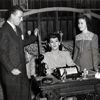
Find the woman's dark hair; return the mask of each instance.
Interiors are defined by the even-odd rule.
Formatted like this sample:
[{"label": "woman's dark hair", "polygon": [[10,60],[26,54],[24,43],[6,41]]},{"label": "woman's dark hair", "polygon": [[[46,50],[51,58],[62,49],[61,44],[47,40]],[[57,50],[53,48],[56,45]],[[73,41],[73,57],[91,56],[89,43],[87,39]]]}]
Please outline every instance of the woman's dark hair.
[{"label": "woman's dark hair", "polygon": [[53,38],[58,38],[59,42],[61,39],[60,34],[56,32],[52,33],[49,33],[47,36],[47,42],[50,43],[50,39]]},{"label": "woman's dark hair", "polygon": [[5,20],[8,20],[10,18],[11,14],[13,14],[18,10],[24,12],[22,8],[20,6],[16,5],[14,6],[13,6],[9,9],[8,10],[7,12],[6,10],[5,16]]},{"label": "woman's dark hair", "polygon": [[87,28],[89,31],[92,31],[92,22],[90,18],[87,14],[79,14],[78,19],[85,19],[86,20]]}]

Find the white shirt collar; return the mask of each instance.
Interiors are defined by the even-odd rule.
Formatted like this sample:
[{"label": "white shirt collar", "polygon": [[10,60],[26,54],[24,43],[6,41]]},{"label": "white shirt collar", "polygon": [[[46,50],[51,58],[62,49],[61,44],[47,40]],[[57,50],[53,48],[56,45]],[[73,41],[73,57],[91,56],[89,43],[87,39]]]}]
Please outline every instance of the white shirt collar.
[{"label": "white shirt collar", "polygon": [[10,22],[7,20],[7,23],[10,24],[13,29],[15,28],[15,25],[14,25]]}]

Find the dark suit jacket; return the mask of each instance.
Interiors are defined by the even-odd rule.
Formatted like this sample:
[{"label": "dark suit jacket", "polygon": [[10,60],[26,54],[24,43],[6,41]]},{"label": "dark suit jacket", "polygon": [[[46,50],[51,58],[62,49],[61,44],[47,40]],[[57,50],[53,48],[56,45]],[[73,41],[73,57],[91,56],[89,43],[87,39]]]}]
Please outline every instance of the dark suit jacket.
[{"label": "dark suit jacket", "polygon": [[21,37],[22,33],[19,27],[17,27],[17,34],[19,35],[16,35],[16,34],[11,26],[6,22],[5,22],[1,30],[0,31],[0,60],[3,66],[2,68],[2,72],[3,76],[11,75],[11,71],[15,68],[18,68],[22,73],[24,76],[26,73],[26,69],[24,50],[24,45],[27,45],[35,41],[36,39],[36,37],[34,36],[29,37],[31,38],[27,38],[23,40],[22,39]]}]

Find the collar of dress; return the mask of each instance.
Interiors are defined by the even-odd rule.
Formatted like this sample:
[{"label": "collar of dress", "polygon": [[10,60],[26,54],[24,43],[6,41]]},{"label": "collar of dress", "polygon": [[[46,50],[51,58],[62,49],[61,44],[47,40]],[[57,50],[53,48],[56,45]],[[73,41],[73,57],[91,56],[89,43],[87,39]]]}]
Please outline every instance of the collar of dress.
[{"label": "collar of dress", "polygon": [[86,34],[80,33],[80,34],[76,36],[76,40],[92,40],[94,33],[90,32]]}]

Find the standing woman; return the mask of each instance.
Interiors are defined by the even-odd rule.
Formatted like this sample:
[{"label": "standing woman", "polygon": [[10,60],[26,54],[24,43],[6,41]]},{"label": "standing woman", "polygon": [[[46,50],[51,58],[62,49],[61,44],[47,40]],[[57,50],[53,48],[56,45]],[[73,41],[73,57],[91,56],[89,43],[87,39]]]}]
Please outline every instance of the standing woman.
[{"label": "standing woman", "polygon": [[76,36],[75,41],[75,46],[74,55],[73,59],[75,63],[79,66],[81,70],[84,70],[86,68],[88,70],[93,70],[98,71],[98,36],[91,31],[91,23],[92,25],[91,20],[91,18],[89,14],[81,14],[80,16],[79,14],[78,21],[78,27],[81,32],[81,33]]}]

